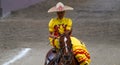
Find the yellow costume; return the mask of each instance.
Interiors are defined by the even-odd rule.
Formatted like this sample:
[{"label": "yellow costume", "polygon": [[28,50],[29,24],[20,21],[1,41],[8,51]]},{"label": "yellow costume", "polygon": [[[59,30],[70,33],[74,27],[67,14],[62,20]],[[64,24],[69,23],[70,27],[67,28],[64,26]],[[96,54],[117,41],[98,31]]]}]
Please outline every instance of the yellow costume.
[{"label": "yellow costume", "polygon": [[[53,33],[50,34],[53,35],[59,38],[59,34],[63,34],[65,31],[70,30],[71,30],[72,26],[72,20],[69,18],[64,18],[60,19],[56,18],[52,18],[49,23],[49,31]],[[72,45],[74,46],[72,46],[73,52],[76,58],[80,64],[81,65],[85,65],[83,64],[88,63],[89,65],[90,61],[90,57],[89,53],[86,48],[85,44],[80,41],[76,38],[71,36]],[[51,37],[49,37],[50,43],[51,45],[57,48],[59,48],[59,43],[58,39],[54,39]]]}]

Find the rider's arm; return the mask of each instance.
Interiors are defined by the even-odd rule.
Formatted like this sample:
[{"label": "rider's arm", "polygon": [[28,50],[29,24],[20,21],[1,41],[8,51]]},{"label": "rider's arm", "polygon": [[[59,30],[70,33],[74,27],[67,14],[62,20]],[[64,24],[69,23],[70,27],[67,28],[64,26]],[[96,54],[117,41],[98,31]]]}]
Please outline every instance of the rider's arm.
[{"label": "rider's arm", "polygon": [[70,19],[68,19],[66,30],[71,30],[72,26],[72,20]]},{"label": "rider's arm", "polygon": [[58,37],[54,36],[54,21],[55,23],[54,19],[51,19],[48,26],[49,26],[49,37],[53,38],[57,38]]},{"label": "rider's arm", "polygon": [[54,21],[55,20],[51,19],[48,25],[50,34],[54,31],[54,25],[53,27]]},{"label": "rider's arm", "polygon": [[48,32],[50,33],[49,36],[49,37],[53,38],[57,38],[56,35],[55,37],[53,32]]},{"label": "rider's arm", "polygon": [[65,33],[71,33],[72,31],[72,20],[70,19],[68,19],[67,25]]},{"label": "rider's arm", "polygon": [[53,32],[54,32],[53,25],[53,21],[54,23],[53,19],[51,19],[48,26],[49,28],[49,37],[53,38],[54,37]]}]

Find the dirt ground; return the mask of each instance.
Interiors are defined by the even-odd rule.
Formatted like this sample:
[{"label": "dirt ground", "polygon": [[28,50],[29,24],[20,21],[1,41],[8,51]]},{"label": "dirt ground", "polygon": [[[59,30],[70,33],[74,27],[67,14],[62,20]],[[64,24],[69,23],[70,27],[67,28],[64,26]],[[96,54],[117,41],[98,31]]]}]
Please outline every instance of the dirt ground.
[{"label": "dirt ground", "polygon": [[[62,0],[62,1],[64,4],[72,6],[74,9],[74,11],[67,11],[66,13],[66,17],[68,17],[72,19],[73,21],[73,36],[74,36],[83,41],[86,45],[91,55],[91,61],[92,59],[91,65],[120,65],[119,59],[120,57],[120,32],[120,0],[66,0]],[[3,65],[19,53],[19,51],[20,51],[25,48],[31,48],[31,49],[27,55],[22,58],[18,60],[17,60],[13,63],[5,64],[8,65],[43,65],[46,52],[52,47],[49,45],[48,34],[49,36],[48,29],[48,25],[49,21],[51,18],[56,16],[56,14],[54,13],[47,14],[48,9],[55,5],[59,0],[46,0],[37,4],[24,9],[21,9],[17,11],[13,11],[9,16],[0,20],[0,65]]]}]

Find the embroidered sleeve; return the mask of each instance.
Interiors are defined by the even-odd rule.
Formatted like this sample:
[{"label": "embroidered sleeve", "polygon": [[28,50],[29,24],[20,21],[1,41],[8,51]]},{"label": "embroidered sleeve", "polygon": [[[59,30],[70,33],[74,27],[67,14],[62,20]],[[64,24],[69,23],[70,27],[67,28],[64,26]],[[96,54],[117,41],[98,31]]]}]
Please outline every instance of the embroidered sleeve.
[{"label": "embroidered sleeve", "polygon": [[70,19],[68,19],[67,25],[66,29],[69,30],[71,30],[72,26],[72,20]]},{"label": "embroidered sleeve", "polygon": [[54,30],[53,25],[54,21],[55,20],[51,19],[48,26],[49,26],[49,32],[54,32]]}]

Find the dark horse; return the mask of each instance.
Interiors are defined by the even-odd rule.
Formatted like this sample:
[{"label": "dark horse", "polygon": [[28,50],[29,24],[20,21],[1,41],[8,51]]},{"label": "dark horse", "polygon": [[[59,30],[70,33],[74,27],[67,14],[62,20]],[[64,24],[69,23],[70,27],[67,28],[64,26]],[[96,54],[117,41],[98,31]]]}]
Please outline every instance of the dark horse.
[{"label": "dark horse", "polygon": [[69,32],[68,34],[64,34],[60,36],[59,40],[60,44],[59,47],[60,45],[60,49],[57,51],[53,51],[53,49],[52,49],[48,52],[46,56],[45,63],[44,65],[79,65],[73,54],[72,50],[72,46]]}]

